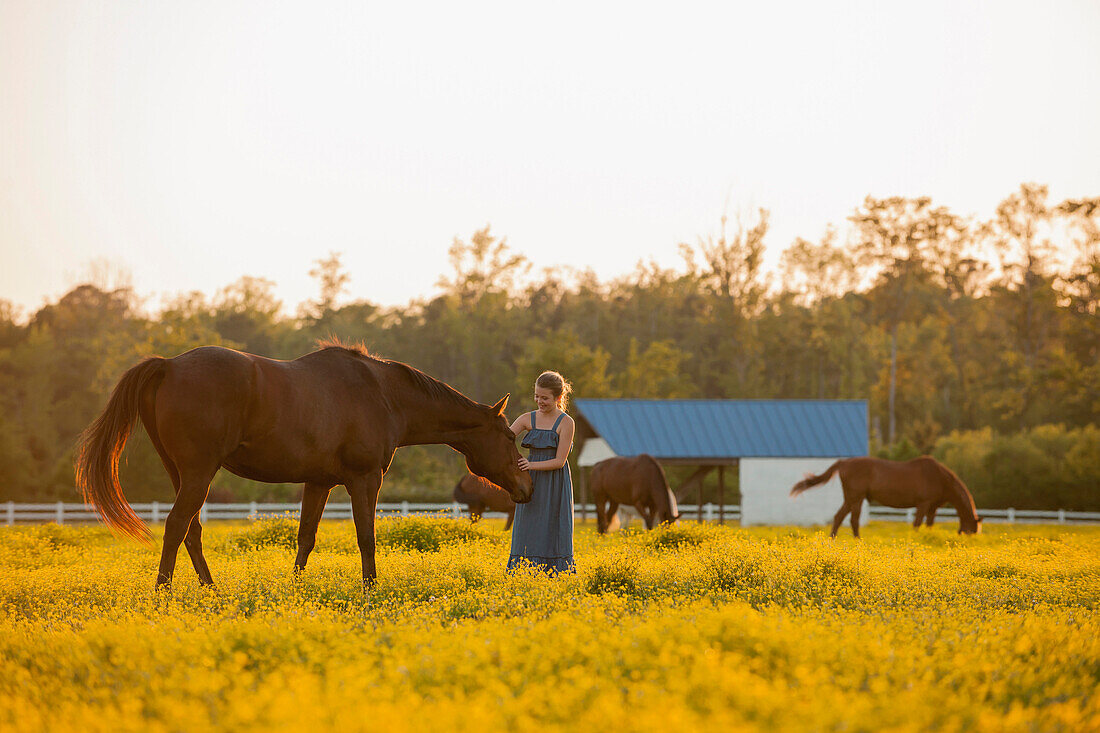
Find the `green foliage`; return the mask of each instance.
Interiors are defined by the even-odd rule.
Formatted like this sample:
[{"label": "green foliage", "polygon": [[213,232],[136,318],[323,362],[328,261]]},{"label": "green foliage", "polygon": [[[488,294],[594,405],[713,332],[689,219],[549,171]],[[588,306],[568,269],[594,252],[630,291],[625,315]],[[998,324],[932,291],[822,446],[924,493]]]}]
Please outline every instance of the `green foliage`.
[{"label": "green foliage", "polygon": [[407,517],[382,517],[376,523],[376,537],[379,545],[421,552],[434,552],[449,544],[477,541],[488,541],[499,545],[501,538],[466,522],[457,522],[450,518],[438,516],[409,516]]},{"label": "green foliage", "polygon": [[585,583],[585,589],[589,594],[600,595],[609,593],[624,596],[633,596],[639,592],[638,572],[634,561],[629,556],[621,554],[596,564],[588,576]]},{"label": "green foliage", "polygon": [[937,441],[934,455],[954,470],[969,488],[978,506],[996,508],[1012,507],[1025,509],[1054,508],[1082,511],[1100,511],[1100,429],[1091,425],[1072,429],[1061,425],[1041,425],[1032,429],[1008,435],[1000,435],[987,428],[975,431],[955,431]]},{"label": "green foliage", "polygon": [[694,547],[714,539],[716,527],[706,524],[693,523],[683,520],[673,524],[663,524],[644,535],[643,544],[651,549],[660,550],[672,550],[684,547]]},{"label": "green foliage", "polygon": [[[868,198],[852,213],[858,241],[846,249],[831,230],[817,243],[797,240],[783,257],[782,280],[769,290],[761,264],[769,220],[766,211],[683,247],[685,266],[675,270],[644,262],[623,277],[601,282],[592,272],[546,271],[525,279],[531,264],[487,227],[454,242],[435,295],[397,307],[338,301],[349,279],[336,252],[315,262],[319,294],[287,319],[271,281],[245,275],[209,299],[200,293],[180,294],[155,315],[138,311],[132,291],[81,284],[23,321],[16,309],[0,299],[0,501],[74,500],[71,454],[80,431],[96,417],[123,372],[146,354],[174,356],[202,344],[221,344],[277,358],[299,357],[328,335],[364,344],[377,354],[409,363],[487,405],[510,391],[509,418],[530,409],[533,379],[545,368],[557,369],[574,383],[576,397],[868,399],[874,453],[901,460],[934,449],[972,485],[984,505],[1092,507],[1099,492],[1100,339],[1096,247],[1100,208],[1085,200],[1051,206],[1044,187],[1027,183],[1005,199],[988,221],[968,224],[928,199]],[[445,499],[464,469],[462,457],[446,448],[425,446],[399,449],[383,486],[383,500]],[[120,475],[130,501],[171,500],[172,488],[155,452],[139,427],[127,447]],[[222,500],[294,500],[299,487],[249,482],[221,472],[214,480],[211,497]],[[1051,256],[1051,244],[1083,254],[1066,267]],[[713,473],[704,483],[704,502],[718,499]],[[736,501],[735,476],[727,475],[727,501]],[[988,441],[969,435],[990,427]],[[989,260],[986,243],[996,247],[996,261]]]},{"label": "green foliage", "polygon": [[293,550],[297,549],[298,516],[288,513],[281,515],[261,515],[245,529],[232,536],[229,541],[230,545],[241,550],[254,550],[264,548],[281,548]]}]

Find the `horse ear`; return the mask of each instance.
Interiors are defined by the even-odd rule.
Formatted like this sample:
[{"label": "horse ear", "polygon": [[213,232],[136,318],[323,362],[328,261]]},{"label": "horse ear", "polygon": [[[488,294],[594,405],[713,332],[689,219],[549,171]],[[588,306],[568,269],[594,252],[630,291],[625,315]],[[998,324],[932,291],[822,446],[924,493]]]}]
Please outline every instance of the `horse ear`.
[{"label": "horse ear", "polygon": [[507,405],[510,395],[508,392],[499,402],[494,405],[492,409],[497,415],[502,416]]}]

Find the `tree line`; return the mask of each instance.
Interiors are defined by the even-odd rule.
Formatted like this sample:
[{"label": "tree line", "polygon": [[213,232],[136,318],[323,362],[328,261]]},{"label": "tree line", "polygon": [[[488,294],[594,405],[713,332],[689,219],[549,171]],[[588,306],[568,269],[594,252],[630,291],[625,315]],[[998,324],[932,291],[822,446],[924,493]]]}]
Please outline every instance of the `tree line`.
[{"label": "tree line", "polygon": [[[453,243],[436,295],[385,308],[363,298],[342,304],[350,280],[337,253],[316,262],[317,295],[288,317],[272,282],[246,275],[214,295],[181,293],[154,313],[143,312],[132,288],[85,282],[23,320],[10,303],[0,300],[0,501],[73,499],[72,448],[79,433],[101,410],[113,385],[127,368],[147,354],[172,356],[202,344],[220,344],[276,358],[295,358],[330,336],[366,345],[372,353],[410,363],[486,404],[511,391],[510,416],[527,407],[534,377],[545,368],[557,369],[573,382],[578,397],[868,399],[873,453],[899,458],[929,452],[944,458],[953,450],[965,481],[984,488],[993,474],[1007,479],[975,493],[981,505],[1096,507],[1100,504],[1100,320],[1100,198],[1051,202],[1046,186],[1026,183],[1003,200],[988,219],[964,218],[926,198],[867,198],[854,209],[843,232],[831,227],[818,241],[794,240],[771,273],[763,265],[770,215],[764,210],[720,223],[716,233],[681,245],[682,267],[668,268],[641,261],[631,273],[604,281],[589,271],[561,268],[534,273],[528,260],[487,227]],[[383,498],[443,498],[463,471],[459,457],[443,447],[400,449],[383,490]],[[170,485],[151,446],[140,438],[131,441],[121,475],[130,500],[171,499]],[[215,479],[212,499],[292,498],[298,487],[253,484],[223,472]],[[1035,468],[1037,450],[1056,467]],[[1035,486],[1058,486],[1057,497]]]}]

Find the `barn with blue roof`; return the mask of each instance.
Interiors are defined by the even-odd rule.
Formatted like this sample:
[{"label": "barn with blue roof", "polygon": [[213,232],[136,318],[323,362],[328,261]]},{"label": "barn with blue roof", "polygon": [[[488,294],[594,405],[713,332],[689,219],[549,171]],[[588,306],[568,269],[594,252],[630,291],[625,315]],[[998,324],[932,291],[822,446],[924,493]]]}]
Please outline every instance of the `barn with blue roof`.
[{"label": "barn with blue roof", "polygon": [[736,467],[741,490],[741,524],[827,524],[842,501],[838,480],[791,501],[788,490],[808,472],[820,473],[837,459],[868,454],[867,404],[865,400],[713,400],[577,399],[575,403],[578,422],[578,464],[582,471],[607,457],[649,454],[665,465],[696,466],[697,470],[678,487],[672,487],[681,501],[690,496],[693,487],[701,488],[703,477],[718,469],[720,492],[726,468]]}]

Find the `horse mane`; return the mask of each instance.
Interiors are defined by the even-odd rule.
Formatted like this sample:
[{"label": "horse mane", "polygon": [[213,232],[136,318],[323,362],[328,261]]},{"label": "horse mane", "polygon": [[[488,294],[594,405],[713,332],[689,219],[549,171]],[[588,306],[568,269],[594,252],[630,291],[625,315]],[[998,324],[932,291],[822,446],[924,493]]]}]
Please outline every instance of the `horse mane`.
[{"label": "horse mane", "polygon": [[946,480],[948,490],[956,497],[960,504],[964,505],[969,508],[973,517],[977,517],[976,507],[972,495],[957,474],[948,467],[940,462],[936,461],[937,466],[943,474]]},{"label": "horse mane", "polygon": [[354,343],[345,342],[335,337],[331,336],[318,342],[319,349],[323,351],[336,350],[345,352],[355,357],[386,367],[393,368],[405,375],[419,389],[430,397],[462,407],[481,406],[452,387],[403,362],[383,358],[370,353],[365,345],[360,342]]},{"label": "horse mane", "polygon": [[[639,454],[638,457],[655,469],[661,485],[667,495],[668,507],[669,511],[675,514],[677,510],[675,495],[668,483],[667,477],[661,464],[652,456],[648,454]],[[658,497],[654,496],[655,501]]]}]

